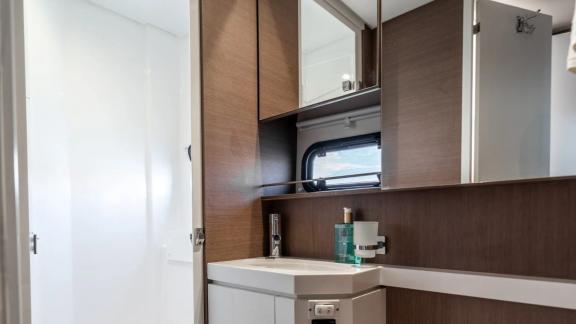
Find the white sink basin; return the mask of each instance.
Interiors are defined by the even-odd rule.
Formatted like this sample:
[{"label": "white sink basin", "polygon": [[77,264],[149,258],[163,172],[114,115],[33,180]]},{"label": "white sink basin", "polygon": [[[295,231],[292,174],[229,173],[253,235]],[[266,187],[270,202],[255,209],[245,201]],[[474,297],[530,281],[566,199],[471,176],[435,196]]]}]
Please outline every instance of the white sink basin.
[{"label": "white sink basin", "polygon": [[258,258],[254,259],[249,259],[220,263],[233,264],[236,266],[264,270],[260,268],[273,269],[273,271],[298,274],[342,274],[357,273],[363,270],[363,268],[352,265],[334,263],[330,262],[300,259],[282,258],[271,259],[265,258]]},{"label": "white sink basin", "polygon": [[379,286],[379,267],[370,265],[358,266],[321,261],[287,258],[270,259],[262,258],[256,258],[222,262],[209,263],[207,269],[209,280],[224,284],[271,292],[281,295],[296,296],[354,294]]}]

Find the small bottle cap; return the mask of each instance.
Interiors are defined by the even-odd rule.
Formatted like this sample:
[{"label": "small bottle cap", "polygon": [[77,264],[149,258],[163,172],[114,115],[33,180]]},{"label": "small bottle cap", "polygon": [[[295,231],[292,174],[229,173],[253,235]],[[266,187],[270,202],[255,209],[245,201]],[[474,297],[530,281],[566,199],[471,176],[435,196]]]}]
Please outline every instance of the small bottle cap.
[{"label": "small bottle cap", "polygon": [[352,209],[347,207],[344,207],[344,223],[347,224],[351,224],[353,221],[352,213]]}]

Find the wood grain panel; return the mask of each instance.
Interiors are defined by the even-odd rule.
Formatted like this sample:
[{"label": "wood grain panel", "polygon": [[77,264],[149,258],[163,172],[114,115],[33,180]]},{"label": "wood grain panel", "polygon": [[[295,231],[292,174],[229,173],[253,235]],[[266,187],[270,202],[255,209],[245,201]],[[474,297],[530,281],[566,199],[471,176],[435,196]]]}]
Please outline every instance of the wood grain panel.
[{"label": "wood grain panel", "polygon": [[299,108],[299,7],[299,0],[258,0],[259,38],[260,120],[295,110]]},{"label": "wood grain panel", "polygon": [[504,324],[563,324],[576,323],[576,311],[489,300],[434,293],[394,288],[388,288],[387,293],[387,322],[395,324]]},{"label": "wood grain panel", "polygon": [[[296,159],[297,155],[296,148],[297,131],[296,124],[296,116],[290,116],[288,117],[260,124],[259,130],[260,142],[260,150],[262,178],[264,184],[289,182],[296,179]],[[263,196],[289,194],[295,192],[295,185],[268,187],[263,190]]]},{"label": "wood grain panel", "polygon": [[438,0],[382,24],[382,121],[383,181],[384,186],[391,188],[454,184],[460,182],[461,145],[462,73],[462,44],[463,5],[461,0]]},{"label": "wood grain panel", "polygon": [[378,66],[379,62],[378,57],[379,53],[378,48],[378,28],[371,29],[367,26],[361,33],[362,41],[362,88],[367,88],[378,85]]},{"label": "wood grain panel", "polygon": [[287,256],[331,259],[333,247],[333,224],[342,221],[342,206],[354,208],[357,220],[380,221],[380,233],[389,237],[389,255],[376,257],[373,262],[384,264],[469,271],[569,279],[576,279],[576,198],[576,179],[546,181],[445,188],[441,189],[426,189],[304,199],[263,201],[264,213],[278,212],[283,214],[284,252]]},{"label": "wood grain panel", "polygon": [[260,184],[258,142],[257,69],[257,7],[256,0],[202,0],[202,82],[204,178],[204,222],[206,233],[205,255],[208,262],[259,256],[263,255],[264,242],[263,233],[264,225],[262,221],[258,187]]}]

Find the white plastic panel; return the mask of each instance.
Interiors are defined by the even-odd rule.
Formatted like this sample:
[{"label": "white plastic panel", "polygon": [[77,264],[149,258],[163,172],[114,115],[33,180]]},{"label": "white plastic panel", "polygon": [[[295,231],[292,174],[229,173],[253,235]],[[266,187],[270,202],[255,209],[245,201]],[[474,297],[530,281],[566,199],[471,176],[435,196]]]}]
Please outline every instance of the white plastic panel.
[{"label": "white plastic panel", "polygon": [[209,284],[208,289],[208,311],[210,324],[275,324],[275,303],[274,296],[233,288]]},{"label": "white plastic panel", "polygon": [[295,308],[295,300],[287,298],[279,297],[275,297],[275,324],[296,324],[295,313],[296,309]]}]

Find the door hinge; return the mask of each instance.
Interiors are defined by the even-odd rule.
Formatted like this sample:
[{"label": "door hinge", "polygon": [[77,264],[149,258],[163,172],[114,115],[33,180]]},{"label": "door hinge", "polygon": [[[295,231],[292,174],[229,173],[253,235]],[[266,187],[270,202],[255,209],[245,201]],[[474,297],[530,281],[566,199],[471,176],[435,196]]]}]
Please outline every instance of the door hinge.
[{"label": "door hinge", "polygon": [[480,32],[481,28],[481,24],[479,23],[478,23],[474,25],[473,28],[473,34],[478,34]]},{"label": "door hinge", "polygon": [[190,239],[194,246],[195,251],[201,249],[205,242],[205,233],[204,228],[194,228],[194,233],[190,234]]},{"label": "door hinge", "polygon": [[30,238],[30,252],[31,250],[32,254],[37,255],[38,253],[38,242],[39,238],[37,234],[33,233],[31,233]]}]

